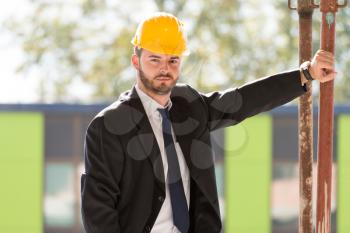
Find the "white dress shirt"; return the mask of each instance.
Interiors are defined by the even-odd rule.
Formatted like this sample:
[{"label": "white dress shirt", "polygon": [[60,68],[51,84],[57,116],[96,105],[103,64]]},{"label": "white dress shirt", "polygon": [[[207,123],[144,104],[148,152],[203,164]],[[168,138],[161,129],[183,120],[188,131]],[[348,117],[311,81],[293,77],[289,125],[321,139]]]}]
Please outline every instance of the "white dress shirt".
[{"label": "white dress shirt", "polygon": [[[158,144],[160,151],[164,169],[164,176],[166,181],[167,179],[168,163],[164,145],[162,126],[162,117],[157,109],[166,107],[170,110],[172,103],[170,99],[168,103],[165,107],[161,105],[141,90],[136,83],[135,87],[138,94],[140,98],[144,108],[149,120]],[[179,232],[174,225],[172,215],[172,209],[169,190],[168,185],[165,185],[166,196],[162,206],[152,229],[150,233],[172,233]],[[173,127],[172,130],[172,134],[179,163],[184,189],[185,194],[187,202],[187,205],[189,208],[190,186],[189,171],[181,149],[179,144],[176,140],[174,134]]]}]

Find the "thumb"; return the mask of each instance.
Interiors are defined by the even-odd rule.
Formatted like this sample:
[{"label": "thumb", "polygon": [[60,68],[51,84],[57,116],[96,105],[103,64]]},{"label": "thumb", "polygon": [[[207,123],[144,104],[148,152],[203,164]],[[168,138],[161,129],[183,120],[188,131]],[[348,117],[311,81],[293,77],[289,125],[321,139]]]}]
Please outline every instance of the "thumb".
[{"label": "thumb", "polygon": [[337,73],[338,72],[333,71],[333,72],[327,74],[323,76],[321,80],[319,81],[322,83],[330,81],[335,79],[335,77]]}]

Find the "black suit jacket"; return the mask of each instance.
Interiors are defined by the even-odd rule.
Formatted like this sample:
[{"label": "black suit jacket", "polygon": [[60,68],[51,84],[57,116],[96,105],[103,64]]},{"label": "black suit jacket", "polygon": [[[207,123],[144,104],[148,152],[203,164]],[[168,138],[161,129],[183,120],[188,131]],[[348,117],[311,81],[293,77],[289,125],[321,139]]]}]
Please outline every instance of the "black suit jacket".
[{"label": "black suit jacket", "polygon": [[[85,148],[85,172],[81,179],[82,215],[85,230],[89,233],[135,233],[150,232],[159,212],[165,197],[165,188],[163,167],[159,148],[143,106],[134,88],[122,94],[119,99],[96,116],[89,125],[86,135]],[[219,208],[210,138],[210,131],[233,125],[247,118],[256,114],[286,103],[305,92],[306,88],[301,86],[299,70],[277,74],[264,78],[238,88],[229,89],[225,91],[202,94],[187,85],[178,85],[172,89],[171,98],[173,105],[170,111],[170,116],[177,141],[180,145],[190,172],[190,233],[219,233],[222,227],[220,217]]]}]

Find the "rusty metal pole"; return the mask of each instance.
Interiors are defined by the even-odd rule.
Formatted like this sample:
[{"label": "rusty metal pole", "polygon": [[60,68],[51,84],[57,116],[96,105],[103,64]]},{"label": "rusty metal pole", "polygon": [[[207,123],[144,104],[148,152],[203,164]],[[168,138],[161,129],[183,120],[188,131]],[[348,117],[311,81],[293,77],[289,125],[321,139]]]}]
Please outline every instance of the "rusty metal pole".
[{"label": "rusty metal pole", "polygon": [[[312,86],[310,81],[306,84],[309,91],[299,98],[299,174],[299,233],[312,233],[313,228],[312,217],[312,187],[313,145],[313,124],[312,101]],[[312,55],[312,17],[314,8],[319,7],[311,0],[298,0],[296,9],[291,6],[291,1],[289,0],[288,3],[290,9],[297,10],[299,15],[299,62],[300,64],[311,59]]]},{"label": "rusty metal pole", "polygon": [[[306,84],[309,91],[299,98],[299,233],[312,233],[313,226],[312,221],[312,179],[313,151],[313,124],[312,101],[312,86],[310,81]],[[312,17],[314,5],[308,0],[298,0],[299,28],[299,60],[300,64],[307,60],[311,60],[312,52]]]},{"label": "rusty metal pole", "polygon": [[[312,233],[313,226],[312,221],[312,180],[313,152],[313,124],[312,101],[312,86],[310,81],[306,84],[309,91],[299,98],[299,233]],[[307,60],[311,60],[312,54],[312,17],[314,5],[308,0],[298,0],[299,28],[299,60],[300,64]]]},{"label": "rusty metal pole", "polygon": [[[333,116],[334,112],[333,103],[333,93],[334,81],[323,83],[320,84],[319,122],[318,145],[317,183],[316,233],[330,233],[331,225],[331,221],[330,217],[331,211],[332,161],[333,161]],[[320,11],[322,12],[321,33],[321,49],[334,53],[335,41],[335,21],[337,9],[341,7],[345,7],[347,4],[347,0],[345,0],[342,5],[338,4],[336,0],[320,0]]]}]

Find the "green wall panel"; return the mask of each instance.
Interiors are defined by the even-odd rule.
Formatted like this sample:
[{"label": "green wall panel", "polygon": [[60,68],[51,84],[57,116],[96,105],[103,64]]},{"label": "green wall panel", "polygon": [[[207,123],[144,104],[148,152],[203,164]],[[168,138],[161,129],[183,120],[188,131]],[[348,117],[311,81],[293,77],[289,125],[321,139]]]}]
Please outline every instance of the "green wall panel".
[{"label": "green wall panel", "polygon": [[338,167],[337,204],[337,233],[350,233],[350,146],[349,142],[350,136],[350,115],[343,115],[338,117]]},{"label": "green wall panel", "polygon": [[248,119],[238,125],[225,129],[225,225],[225,233],[271,233],[270,210],[270,196],[272,160],[272,121],[270,116],[266,115],[260,115]]},{"label": "green wall panel", "polygon": [[9,233],[39,233],[43,232],[42,202],[43,184],[43,163],[44,117],[39,113],[30,113],[0,112],[0,182],[1,186],[0,193],[0,232]]}]

